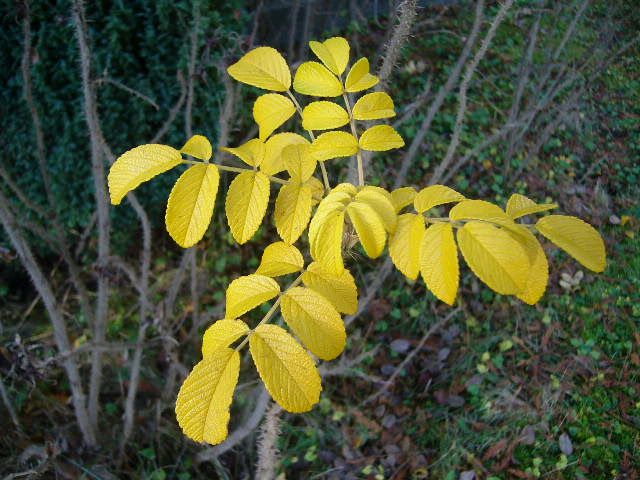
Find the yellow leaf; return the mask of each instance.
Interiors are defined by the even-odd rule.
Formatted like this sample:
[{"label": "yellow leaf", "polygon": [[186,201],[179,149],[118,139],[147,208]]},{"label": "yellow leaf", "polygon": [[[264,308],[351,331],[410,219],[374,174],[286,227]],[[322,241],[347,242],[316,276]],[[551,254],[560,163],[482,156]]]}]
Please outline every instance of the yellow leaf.
[{"label": "yellow leaf", "polygon": [[307,185],[292,184],[282,186],[276,199],[274,216],[277,230],[279,235],[286,243],[291,244],[295,243],[304,231],[310,219],[312,206],[312,197],[313,193],[311,187]]},{"label": "yellow leaf", "polygon": [[540,219],[536,224],[537,231],[566,252],[587,268],[595,272],[602,272],[606,265],[606,255],[604,242],[597,230],[587,223],[577,217],[558,215],[550,215]]},{"label": "yellow leaf", "polygon": [[515,228],[509,231],[513,238],[523,246],[529,258],[530,265],[531,265],[526,285],[523,291],[516,294],[519,299],[530,305],[537,303],[544,293],[548,283],[548,262],[544,250],[534,235],[524,226],[516,224]]},{"label": "yellow leaf", "polygon": [[359,144],[362,149],[370,151],[386,151],[397,148],[402,148],[405,144],[402,138],[394,128],[388,125],[375,125],[364,132],[360,138]]},{"label": "yellow leaf", "polygon": [[414,187],[401,187],[391,192],[391,200],[397,213],[407,206],[413,203],[417,193]]},{"label": "yellow leaf", "polygon": [[296,73],[294,78],[293,87],[297,92],[305,95],[321,97],[336,97],[342,95],[343,91],[342,83],[333,73],[320,63],[311,61],[301,64]]},{"label": "yellow leaf", "polygon": [[207,161],[211,158],[212,154],[212,148],[211,144],[208,139],[204,136],[200,135],[194,135],[189,139],[181,149],[181,153],[192,156],[199,159]]},{"label": "yellow leaf", "polygon": [[459,246],[465,260],[477,277],[496,292],[502,294],[516,294],[522,292],[526,286],[529,274],[530,264],[528,256],[521,244],[512,238],[507,231],[490,224],[476,221],[470,221],[458,230],[457,238]]},{"label": "yellow leaf", "polygon": [[257,274],[273,277],[284,275],[300,271],[304,266],[304,260],[302,254],[295,246],[282,242],[274,242],[266,247],[263,253],[260,265],[256,271]]},{"label": "yellow leaf", "polygon": [[287,91],[291,85],[291,76],[289,68],[285,60],[279,52],[273,48],[269,47],[259,47],[250,51],[246,54],[237,62],[226,69],[231,77],[243,83],[267,90],[282,92]]},{"label": "yellow leaf", "polygon": [[179,151],[169,146],[157,144],[149,144],[136,147],[126,152],[117,159],[111,167],[108,176],[108,185],[112,205],[119,205],[126,194],[141,184],[166,171],[182,163],[182,158]]},{"label": "yellow leaf", "polygon": [[346,335],[344,323],[339,314],[329,300],[312,289],[301,287],[295,287],[288,290],[283,294],[281,302],[281,310],[284,320],[294,333],[312,353],[323,360],[331,360],[337,357],[344,349],[346,341]]},{"label": "yellow leaf", "polygon": [[347,212],[362,245],[367,255],[371,258],[375,258],[379,257],[383,250],[386,242],[386,233],[382,219],[370,205],[358,201],[354,201],[347,206]]},{"label": "yellow leaf", "polygon": [[358,99],[353,109],[353,117],[357,120],[363,120],[361,121],[381,119],[392,117],[396,115],[392,98],[386,92],[373,92],[365,95]]},{"label": "yellow leaf", "polygon": [[328,101],[316,101],[307,105],[304,109],[302,115],[302,125],[305,130],[325,130],[339,128],[349,123],[349,116],[346,110],[336,103]]},{"label": "yellow leaf", "polygon": [[313,261],[307,268],[302,277],[303,283],[323,296],[331,302],[338,312],[349,314],[355,314],[358,307],[358,297],[357,288],[353,277],[350,272],[346,269],[339,275],[332,274],[324,269],[321,264]]},{"label": "yellow leaf", "polygon": [[355,196],[358,192],[358,188],[354,185],[350,183],[344,183],[336,185],[333,189],[332,187],[331,193],[340,192],[348,194],[350,198]]},{"label": "yellow leaf", "polygon": [[322,389],[320,376],[312,359],[299,343],[281,327],[269,324],[264,324],[257,327],[253,334],[249,337],[250,351],[259,374],[267,389],[275,401],[285,410],[294,413],[300,413],[308,411],[317,403]]},{"label": "yellow leaf", "polygon": [[237,278],[230,283],[226,292],[226,318],[236,318],[253,309],[265,302],[277,296],[280,292],[280,288],[277,282],[271,278],[263,275],[251,274],[252,275],[242,276]]},{"label": "yellow leaf", "polygon": [[443,204],[462,201],[465,197],[451,188],[441,185],[432,185],[421,190],[414,198],[414,206],[417,212],[422,213],[430,209]]},{"label": "yellow leaf", "polygon": [[264,158],[260,166],[260,170],[267,175],[270,176],[277,174],[285,169],[284,161],[282,157],[282,151],[286,146],[294,144],[310,144],[303,136],[289,132],[283,132],[270,137],[265,143],[265,151]]},{"label": "yellow leaf", "polygon": [[253,116],[256,122],[259,126],[259,138],[263,141],[292,116],[296,110],[292,101],[288,98],[280,94],[268,93],[257,98],[253,107]]},{"label": "yellow leaf", "polygon": [[348,157],[354,155],[358,150],[358,142],[352,134],[342,131],[330,131],[320,135],[312,142],[311,149],[312,155],[319,161],[323,161],[339,157]]},{"label": "yellow leaf", "polygon": [[303,184],[309,187],[312,192],[312,207],[318,204],[322,198],[324,194],[325,189],[323,183],[319,179],[315,177],[311,177]]},{"label": "yellow leaf", "polygon": [[372,186],[365,186],[361,191],[356,194],[355,200],[363,202],[371,206],[380,217],[382,220],[386,231],[392,233],[395,231],[397,222],[397,215],[391,199],[391,195],[387,191],[380,187]]},{"label": "yellow leaf", "polygon": [[247,171],[237,175],[230,185],[228,191],[225,205],[227,218],[233,237],[240,245],[251,239],[262,222],[268,205],[270,190],[269,178],[262,172]]},{"label": "yellow leaf", "polygon": [[316,243],[317,235],[329,215],[338,210],[344,210],[346,204],[351,201],[351,197],[347,194],[343,192],[332,192],[321,201],[313,217],[309,226],[308,236],[311,247],[311,255],[314,256],[314,246]]},{"label": "yellow leaf", "polygon": [[420,271],[425,282],[430,291],[439,299],[449,305],[453,304],[457,294],[459,282],[459,268],[457,250],[453,234],[452,226],[448,223],[435,223],[426,229],[420,251]]},{"label": "yellow leaf", "polygon": [[491,221],[506,226],[514,224],[510,217],[498,206],[489,202],[481,200],[463,200],[452,208],[449,213],[449,218],[454,221],[461,220],[482,220]]},{"label": "yellow leaf", "polygon": [[249,328],[246,323],[240,320],[230,319],[221,319],[212,324],[205,332],[203,337],[202,352],[203,357],[209,356],[222,348],[230,347],[237,340],[249,332]]},{"label": "yellow leaf", "polygon": [[315,54],[330,71],[339,76],[344,72],[349,61],[349,52],[350,48],[347,40],[341,37],[331,37],[323,42],[311,41],[309,43],[311,49]]},{"label": "yellow leaf", "polygon": [[[317,234],[312,236],[312,231],[310,226],[309,234],[311,254],[314,259],[323,266],[324,269],[333,274],[340,275],[344,270],[344,265],[342,257],[342,244],[344,228],[344,205],[339,208],[335,208],[324,215],[317,229]],[[317,216],[317,212],[311,223],[312,226]]]},{"label": "yellow leaf", "polygon": [[237,384],[240,365],[240,358],[239,353],[229,348],[221,348],[199,362],[193,369],[180,388],[176,403],[175,410],[178,423],[186,436],[197,442],[206,442],[213,445],[218,444],[226,439],[228,432],[229,412],[234,390]]},{"label": "yellow leaf", "polygon": [[170,235],[181,247],[186,248],[193,246],[203,237],[210,223],[214,208],[219,184],[219,170],[214,164],[194,164],[182,174],[174,185],[168,200],[165,219],[166,227]]},{"label": "yellow leaf", "polygon": [[356,62],[351,68],[345,80],[345,90],[352,93],[368,89],[376,85],[379,81],[378,77],[369,73],[369,63],[368,59],[363,57]]},{"label": "yellow leaf", "polygon": [[418,277],[420,262],[420,250],[425,230],[424,217],[411,213],[406,213],[398,217],[397,228],[394,234],[390,236],[389,243],[389,253],[392,260],[397,269],[410,279],[414,280]]},{"label": "yellow leaf", "polygon": [[286,168],[289,173],[292,180],[296,182],[304,182],[312,176],[316,169],[317,161],[310,153],[310,145],[305,143],[306,144],[289,145],[283,149],[282,154]]},{"label": "yellow leaf", "polygon": [[260,139],[256,138],[248,141],[244,144],[238,147],[222,147],[221,150],[225,151],[239,158],[247,164],[253,167],[258,167],[264,161],[266,146]]},{"label": "yellow leaf", "polygon": [[534,201],[523,195],[518,194],[514,194],[508,199],[506,210],[507,215],[513,219],[516,219],[523,216],[550,210],[558,207],[558,205],[554,203],[550,204],[536,204]]}]

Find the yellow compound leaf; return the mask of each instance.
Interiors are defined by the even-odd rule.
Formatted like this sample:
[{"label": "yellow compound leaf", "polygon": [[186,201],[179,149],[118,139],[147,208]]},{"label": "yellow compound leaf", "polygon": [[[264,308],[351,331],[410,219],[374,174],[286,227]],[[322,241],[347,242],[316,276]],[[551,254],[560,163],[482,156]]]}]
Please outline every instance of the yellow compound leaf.
[{"label": "yellow compound leaf", "polygon": [[557,208],[559,206],[555,203],[549,204],[536,204],[534,201],[523,195],[517,194],[512,194],[507,203],[506,210],[507,215],[514,220],[523,216],[546,211]]},{"label": "yellow compound leaf", "polygon": [[305,95],[321,97],[336,97],[342,95],[343,91],[342,83],[333,73],[320,63],[311,61],[301,64],[296,73],[294,78],[293,87],[297,92]]},{"label": "yellow compound leaf", "polygon": [[192,156],[199,159],[207,161],[211,158],[212,154],[212,146],[208,139],[204,136],[200,135],[194,135],[189,139],[181,149],[181,153]]},{"label": "yellow compound leaf", "polygon": [[[311,254],[314,259],[323,266],[324,269],[333,274],[340,275],[344,270],[344,265],[342,257],[342,244],[344,228],[344,205],[335,203],[336,207],[330,210],[322,217],[318,217],[318,211],[312,220],[310,227],[309,234]],[[320,218],[317,229],[317,233],[312,232],[312,227],[316,218]]]},{"label": "yellow compound leaf", "polygon": [[408,278],[415,281],[418,276],[420,263],[420,251],[425,230],[424,217],[411,213],[406,213],[398,217],[397,228],[394,234],[390,236],[389,243],[389,254],[396,268]]},{"label": "yellow compound leaf", "polygon": [[319,161],[323,161],[340,157],[348,157],[354,155],[358,150],[358,142],[352,134],[342,131],[331,131],[319,135],[313,142],[311,146],[311,154]]},{"label": "yellow compound leaf", "polygon": [[231,282],[228,287],[226,293],[226,318],[236,318],[275,297],[280,293],[280,288],[277,282],[271,278],[263,275],[253,274],[239,277]]},{"label": "yellow compound leaf", "polygon": [[365,203],[371,206],[380,217],[382,220],[386,231],[392,233],[395,231],[397,222],[397,215],[393,205],[391,195],[384,188],[373,186],[365,186],[362,190],[355,195],[355,200]]},{"label": "yellow compound leaf", "polygon": [[177,398],[175,409],[177,420],[185,435],[197,442],[206,442],[213,445],[218,444],[225,440],[228,433],[229,411],[238,379],[240,364],[240,358],[239,353],[229,348],[220,348],[199,362],[193,369],[182,385]]},{"label": "yellow compound leaf", "polygon": [[296,182],[304,182],[312,176],[316,169],[317,161],[310,153],[310,145],[305,143],[306,144],[289,145],[283,149],[282,154],[286,168],[290,175],[291,179]]},{"label": "yellow compound leaf", "polygon": [[606,255],[604,242],[597,230],[587,223],[577,217],[558,215],[550,215],[540,219],[536,224],[537,231],[570,255],[587,268],[595,272],[603,272],[606,266]]},{"label": "yellow compound leaf", "polygon": [[506,231],[491,224],[475,221],[470,221],[458,230],[457,238],[460,249],[466,262],[477,276],[494,291],[501,294],[516,294],[522,292],[526,286],[529,274],[530,264],[528,256],[523,246]]},{"label": "yellow compound leaf", "polygon": [[330,71],[339,76],[344,72],[349,61],[349,56],[350,46],[346,39],[339,37],[332,37],[323,42],[311,41],[309,43],[311,49],[314,53]]},{"label": "yellow compound leaf", "polygon": [[338,312],[349,314],[355,314],[358,307],[358,298],[357,287],[354,279],[350,272],[346,269],[339,275],[332,274],[324,269],[321,264],[313,261],[307,268],[302,277],[303,283],[309,288],[316,291],[331,302]]},{"label": "yellow compound leaf", "polygon": [[457,249],[451,224],[447,223],[436,223],[427,228],[424,235],[420,251],[420,271],[425,282],[430,291],[439,299],[449,305],[453,305],[457,294],[459,283],[459,267]]},{"label": "yellow compound leaf", "polygon": [[354,64],[347,75],[345,82],[345,90],[350,93],[357,92],[371,88],[376,85],[379,81],[378,77],[369,73],[370,68],[368,59],[363,57]]},{"label": "yellow compound leaf", "polygon": [[293,337],[280,327],[269,324],[264,324],[257,327],[254,332],[249,338],[250,351],[259,374],[272,398],[285,410],[294,413],[300,413],[308,411],[318,402],[322,388],[320,375],[311,357]]},{"label": "yellow compound leaf", "polygon": [[394,128],[388,125],[376,125],[366,130],[360,138],[359,145],[363,150],[374,151],[386,151],[397,148],[403,147],[406,144],[402,138]]},{"label": "yellow compound leaf", "polygon": [[516,295],[522,301],[530,305],[537,303],[543,295],[547,288],[549,276],[548,269],[548,262],[544,251],[537,239],[525,226],[517,225],[514,228],[509,230],[509,234],[524,247],[529,258],[530,266],[529,275],[524,290]]},{"label": "yellow compound leaf", "polygon": [[228,347],[240,338],[249,333],[249,327],[243,321],[234,319],[221,319],[212,324],[205,332],[203,337],[202,352],[203,359],[209,356],[219,350]]},{"label": "yellow compound leaf", "polygon": [[214,164],[194,164],[180,176],[172,189],[168,201],[165,218],[166,228],[170,235],[181,247],[186,248],[193,246],[203,237],[210,223],[214,208],[219,184],[219,170]]},{"label": "yellow compound leaf", "polygon": [[491,221],[505,225],[513,225],[513,220],[498,206],[489,202],[481,200],[463,200],[452,208],[449,213],[449,218],[454,221],[459,220],[484,220]]},{"label": "yellow compound leaf", "polygon": [[463,195],[448,187],[441,185],[433,185],[423,189],[415,195],[414,202],[414,207],[418,213],[423,213],[430,209],[443,204],[462,201],[466,198]]},{"label": "yellow compound leaf", "polygon": [[303,137],[301,135],[289,132],[284,132],[271,136],[265,143],[265,151],[264,158],[260,166],[260,170],[267,175],[271,176],[283,171],[285,168],[284,161],[282,155],[282,151],[286,146],[296,144],[309,144],[309,142]]},{"label": "yellow compound leaf", "polygon": [[237,62],[226,69],[230,76],[240,82],[270,91],[285,92],[291,87],[291,76],[289,68],[285,60],[282,56],[276,49],[269,47],[259,47],[250,51],[246,54]]},{"label": "yellow compound leaf", "polygon": [[328,101],[318,101],[308,104],[304,109],[302,115],[302,125],[305,130],[327,130],[341,127],[349,123],[349,116],[346,110],[336,103]]},{"label": "yellow compound leaf", "polygon": [[407,206],[413,203],[417,193],[414,187],[401,187],[391,192],[391,200],[397,213]]},{"label": "yellow compound leaf", "polygon": [[357,120],[363,121],[381,119],[393,117],[396,115],[392,98],[386,92],[374,92],[362,96],[356,103],[353,109],[353,117]]},{"label": "yellow compound leaf", "polygon": [[225,151],[239,158],[247,164],[253,167],[257,167],[261,165],[265,157],[266,146],[260,139],[256,138],[248,141],[244,144],[238,147],[224,147],[220,149]]},{"label": "yellow compound leaf", "polygon": [[259,127],[259,136],[260,140],[265,141],[270,135],[293,115],[296,110],[292,101],[288,98],[280,94],[268,93],[257,98],[253,107],[253,116]]},{"label": "yellow compound leaf", "polygon": [[295,246],[282,242],[274,242],[266,247],[263,253],[260,265],[256,271],[257,274],[273,277],[284,275],[300,271],[304,266],[304,260],[302,254]]},{"label": "yellow compound leaf", "polygon": [[167,145],[149,144],[136,147],[126,152],[117,159],[111,167],[108,176],[108,185],[112,205],[119,205],[126,194],[141,184],[166,171],[182,163],[181,152]]},{"label": "yellow compound leaf", "polygon": [[270,187],[269,178],[262,172],[247,171],[237,175],[229,187],[225,204],[228,223],[233,237],[239,244],[243,244],[252,238],[263,220],[268,204],[270,193]]},{"label": "yellow compound leaf", "polygon": [[379,257],[383,250],[386,242],[386,233],[382,219],[370,205],[359,201],[354,201],[347,206],[347,212],[366,254],[371,258],[375,258]]},{"label": "yellow compound leaf", "polygon": [[292,183],[281,187],[276,200],[274,217],[277,231],[280,237],[285,242],[289,244],[295,243],[306,228],[311,215],[313,190],[309,185]]},{"label": "yellow compound leaf", "polygon": [[329,300],[312,289],[301,287],[295,287],[288,290],[283,294],[281,302],[281,309],[284,320],[294,333],[313,354],[323,360],[331,360],[337,357],[344,349],[346,341],[345,325],[339,314]]}]

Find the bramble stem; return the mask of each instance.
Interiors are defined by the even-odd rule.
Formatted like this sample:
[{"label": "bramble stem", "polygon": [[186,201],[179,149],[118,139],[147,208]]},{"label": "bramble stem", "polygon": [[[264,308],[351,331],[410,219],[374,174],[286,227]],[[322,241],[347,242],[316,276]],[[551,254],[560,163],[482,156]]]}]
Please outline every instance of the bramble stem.
[{"label": "bramble stem", "polygon": [[[355,138],[359,145],[359,139],[356,128],[355,123],[352,112],[350,101],[346,92],[344,92],[343,97],[345,104],[349,117],[352,134]],[[356,154],[357,160],[358,182],[358,186],[364,186],[364,170],[362,157],[361,152],[359,146]]]},{"label": "bramble stem", "polygon": [[[325,190],[328,191],[331,189],[326,168],[323,162],[317,162],[320,164]],[[299,103],[294,95],[291,90],[287,90],[288,95],[294,104],[298,113],[302,120],[302,109]],[[307,132],[312,141],[316,140],[312,130],[307,130]]]},{"label": "bramble stem", "polygon": [[274,303],[269,310],[258,324],[249,333],[245,338],[235,349],[237,351],[241,350],[248,341],[251,334],[261,325],[269,321],[273,316],[280,305],[282,296],[282,294],[298,285],[302,282],[302,274],[300,274],[287,288],[284,292],[280,294]]}]

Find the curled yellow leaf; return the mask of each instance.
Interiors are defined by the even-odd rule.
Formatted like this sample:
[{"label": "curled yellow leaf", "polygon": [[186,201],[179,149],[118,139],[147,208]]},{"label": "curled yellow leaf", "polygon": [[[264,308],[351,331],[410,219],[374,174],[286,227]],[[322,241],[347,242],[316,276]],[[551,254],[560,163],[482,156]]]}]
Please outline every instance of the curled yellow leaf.
[{"label": "curled yellow leaf", "polygon": [[342,37],[332,37],[323,42],[311,41],[309,43],[311,49],[315,54],[330,71],[339,76],[344,72],[349,61],[349,56],[350,46],[346,39]]},{"label": "curled yellow leaf", "polygon": [[371,88],[376,85],[379,81],[378,77],[369,73],[370,68],[368,59],[363,57],[354,64],[347,75],[345,82],[345,88],[346,92],[357,92]]},{"label": "curled yellow leaf", "polygon": [[181,153],[192,156],[199,159],[207,161],[211,158],[212,154],[212,148],[211,144],[208,139],[204,136],[200,135],[194,135],[189,139],[181,149]]}]

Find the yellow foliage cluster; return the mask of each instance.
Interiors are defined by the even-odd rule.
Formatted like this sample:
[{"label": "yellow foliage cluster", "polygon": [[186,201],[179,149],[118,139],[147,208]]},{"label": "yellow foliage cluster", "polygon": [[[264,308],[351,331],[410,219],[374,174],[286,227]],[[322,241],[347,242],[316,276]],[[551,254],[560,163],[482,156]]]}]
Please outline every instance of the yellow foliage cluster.
[{"label": "yellow foliage cluster", "polygon": [[[544,215],[534,224],[517,222],[523,217],[555,209],[556,204],[539,204],[522,195],[513,194],[504,209],[492,203],[468,198],[445,185],[432,185],[419,191],[407,186],[391,192],[365,183],[361,151],[386,151],[404,146],[404,140],[393,127],[382,123],[362,128],[356,122],[370,122],[395,116],[394,102],[386,92],[363,93],[352,106],[350,94],[366,91],[379,83],[365,57],[354,62],[349,70],[350,46],[344,38],[336,37],[309,45],[319,60],[301,63],[292,79],[289,67],[279,51],[266,46],[253,49],[228,68],[229,75],[241,82],[270,92],[257,97],[252,112],[259,129],[259,136],[237,147],[222,147],[247,167],[233,167],[211,162],[213,149],[207,137],[195,135],[179,150],[166,145],[141,145],[125,153],[112,165],[108,178],[111,201],[115,205],[140,184],[181,164],[189,165],[171,190],[166,211],[166,227],[173,240],[186,249],[201,240],[211,222],[222,170],[237,173],[226,194],[225,210],[230,231],[239,245],[249,241],[263,222],[269,203],[272,185],[279,185],[274,210],[275,227],[281,240],[266,246],[256,273],[234,279],[227,288],[225,318],[213,323],[203,335],[202,358],[183,383],[176,404],[177,419],[187,437],[215,445],[226,439],[230,407],[240,371],[240,351],[248,342],[250,354],[260,376],[273,399],[290,412],[307,412],[318,402],[322,386],[315,359],[332,360],[341,354],[347,341],[342,314],[354,314],[358,307],[357,286],[344,262],[345,254],[359,243],[367,257],[378,258],[387,247],[393,263],[408,279],[415,280],[421,275],[428,289],[440,300],[452,306],[457,297],[460,277],[459,252],[474,274],[492,290],[534,305],[542,296],[549,280],[546,254],[534,233],[541,234],[588,268],[599,273],[606,267],[604,243],[596,230],[578,218],[560,215]],[[330,187],[325,161],[356,156],[359,177],[357,186],[346,182]],[[269,312],[252,328],[240,317],[273,299]],[[309,138],[293,132],[274,133],[297,112]],[[327,100],[315,100],[302,107],[293,93],[324,98],[342,97],[343,105]],[[268,323],[279,310],[287,329]],[[278,280],[291,274],[296,276],[284,290]],[[452,204],[447,216],[438,216],[436,208]],[[308,242],[308,255],[304,255],[294,244]],[[319,166],[322,181],[315,176]]]}]

